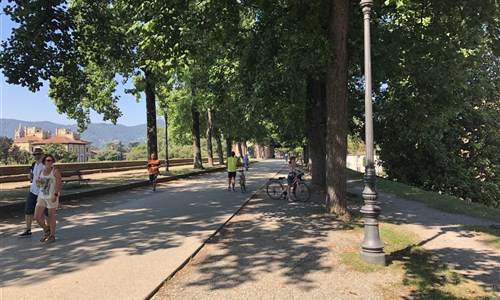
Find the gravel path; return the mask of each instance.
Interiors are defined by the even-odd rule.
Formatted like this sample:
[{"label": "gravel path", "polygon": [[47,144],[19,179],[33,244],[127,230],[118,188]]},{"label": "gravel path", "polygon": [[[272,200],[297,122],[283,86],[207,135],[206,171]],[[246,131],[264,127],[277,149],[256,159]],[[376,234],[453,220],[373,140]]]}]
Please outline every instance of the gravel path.
[{"label": "gravel path", "polygon": [[[290,204],[283,201],[271,201],[264,192],[260,191],[239,214],[234,217],[197,255],[166,284],[160,289],[153,299],[392,299],[395,294],[400,298],[412,299],[412,293],[399,285],[406,274],[387,271],[366,274],[352,271],[339,262],[340,254],[353,248],[359,249],[363,236],[331,218],[320,217],[316,214],[324,202],[322,196],[313,195],[313,202]],[[500,254],[486,245],[476,233],[461,229],[459,225],[472,224],[489,226],[491,221],[440,212],[420,203],[402,200],[391,195],[380,194],[382,213],[381,219],[387,219],[401,226],[405,230],[417,233],[421,240],[420,245],[430,250],[442,261],[453,264],[460,273],[488,289],[497,291],[500,300]],[[363,187],[355,187],[355,193],[361,193]]]}]

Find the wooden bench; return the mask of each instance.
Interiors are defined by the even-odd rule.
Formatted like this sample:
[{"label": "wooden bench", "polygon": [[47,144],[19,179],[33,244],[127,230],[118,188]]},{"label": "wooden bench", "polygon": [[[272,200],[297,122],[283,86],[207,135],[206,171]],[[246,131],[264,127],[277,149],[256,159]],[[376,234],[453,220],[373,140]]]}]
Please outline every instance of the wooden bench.
[{"label": "wooden bench", "polygon": [[61,181],[64,183],[77,182],[80,184],[83,182],[88,184],[88,183],[90,179],[88,178],[83,178],[80,170],[71,170],[69,171],[61,171]]}]

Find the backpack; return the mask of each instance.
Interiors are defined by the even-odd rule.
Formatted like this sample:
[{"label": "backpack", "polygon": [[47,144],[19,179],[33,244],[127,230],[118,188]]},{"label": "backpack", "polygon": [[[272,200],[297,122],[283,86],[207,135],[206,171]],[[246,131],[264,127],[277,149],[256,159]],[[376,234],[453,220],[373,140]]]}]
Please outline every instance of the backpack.
[{"label": "backpack", "polygon": [[30,172],[29,176],[30,180],[30,184],[33,180],[33,171],[36,164],[36,161],[32,163],[30,169],[29,168]]}]

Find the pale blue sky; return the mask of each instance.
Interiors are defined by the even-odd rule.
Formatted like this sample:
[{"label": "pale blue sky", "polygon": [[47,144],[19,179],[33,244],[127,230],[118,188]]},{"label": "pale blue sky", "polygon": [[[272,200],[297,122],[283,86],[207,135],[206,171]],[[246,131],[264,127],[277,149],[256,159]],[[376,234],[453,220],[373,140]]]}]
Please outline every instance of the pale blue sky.
[{"label": "pale blue sky", "polygon": [[[46,84],[39,92],[33,93],[26,88],[20,86],[8,84],[3,74],[0,69],[0,118],[25,120],[28,121],[49,121],[66,125],[76,124],[76,121],[70,119],[64,114],[60,114],[56,111],[56,107],[48,96],[48,88]],[[146,123],[146,111],[144,99],[137,103],[132,95],[123,93],[123,89],[116,88],[121,100],[117,103],[123,114],[116,123],[120,124],[130,126]],[[10,35],[12,27],[16,27],[16,24],[11,21],[9,17],[3,14],[4,3],[0,5],[1,19],[0,28],[2,41],[8,38]],[[92,123],[103,123],[101,116],[94,112],[90,114]]]}]

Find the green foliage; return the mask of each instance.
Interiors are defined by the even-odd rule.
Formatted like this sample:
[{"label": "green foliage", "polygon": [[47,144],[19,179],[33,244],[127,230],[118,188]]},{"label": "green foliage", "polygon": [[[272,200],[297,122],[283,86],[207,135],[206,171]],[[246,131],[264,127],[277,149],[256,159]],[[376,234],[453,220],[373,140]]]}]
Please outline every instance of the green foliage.
[{"label": "green foliage", "polygon": [[50,154],[54,156],[57,162],[61,163],[66,162],[76,162],[77,157],[75,153],[73,152],[68,152],[62,144],[61,144],[50,143],[45,145],[41,146],[45,154]]},{"label": "green foliage", "polygon": [[[4,13],[20,25],[0,46],[0,65],[9,83],[25,86],[32,91],[38,90],[44,81],[49,81],[50,95],[59,111],[76,120],[81,129],[88,123],[90,110],[94,110],[113,122],[121,115],[117,105],[118,78],[132,82],[133,87],[125,91],[139,97],[145,93],[148,105],[148,148],[156,139],[156,130],[149,124],[156,116],[154,101],[169,107],[169,137],[173,144],[192,147],[193,110],[199,113],[201,135],[205,132],[210,110],[214,128],[225,138],[230,138],[236,142],[255,141],[262,143],[274,142],[293,148],[306,144],[306,81],[311,78],[321,80],[332,57],[328,36],[329,2],[320,0],[300,1],[151,1],[128,0],[104,1],[73,0],[67,6],[66,1],[9,1]],[[392,178],[431,190],[453,194],[470,201],[499,207],[500,123],[498,86],[500,82],[499,43],[499,8],[490,1],[424,1],[389,0],[375,2],[372,27],[375,138],[387,174]],[[355,136],[362,136],[364,107],[362,67],[363,24],[358,2],[352,2],[349,43],[350,57],[349,107],[352,120],[348,152],[362,151],[362,142]],[[173,155],[192,157],[180,151],[172,151]],[[160,138],[159,153],[165,151]]]},{"label": "green foliage", "polygon": [[13,140],[5,136],[1,136],[0,139],[0,160],[3,164],[7,164],[8,159],[9,155],[9,152],[13,143]]},{"label": "green foliage", "polygon": [[97,154],[94,159],[98,161],[116,161],[123,160],[124,158],[125,147],[123,145],[121,141],[114,141],[107,144],[105,149]]},{"label": "green foliage", "polygon": [[128,161],[135,160],[147,160],[148,158],[146,145],[142,144],[140,144],[130,149],[127,155],[127,159]]},{"label": "green foliage", "polygon": [[286,1],[276,2],[272,5],[262,2],[249,5],[244,7],[244,19],[248,28],[244,28],[242,32],[244,39],[240,55],[239,77],[241,81],[241,94],[246,103],[244,111],[251,119],[258,120],[261,127],[259,131],[267,132],[268,143],[271,138],[276,142],[294,147],[304,143],[305,129],[306,81],[308,77],[322,77],[329,57],[329,47],[325,32],[328,8],[325,1]]},{"label": "green foliage", "polygon": [[118,151],[110,149],[105,149],[97,154],[96,156],[95,154],[95,160],[100,161],[116,161],[121,160],[120,155],[120,154]]},{"label": "green foliage", "polygon": [[0,136],[0,163],[5,165],[12,164],[28,164],[32,160],[32,156],[30,152],[21,149],[17,146],[13,146],[13,140],[5,136]]},{"label": "green foliage", "polygon": [[140,142],[135,141],[131,141],[130,143],[129,141],[127,148],[126,147],[127,151],[129,151],[134,148],[140,145]]},{"label": "green foliage", "polygon": [[359,136],[353,135],[348,135],[348,150],[347,148],[348,154],[355,154],[364,153],[365,151],[365,146],[364,142]]},{"label": "green foliage", "polygon": [[9,161],[16,164],[30,164],[34,159],[31,153],[27,151],[23,150],[16,146],[14,146],[11,151],[10,154]]},{"label": "green foliage", "polygon": [[191,158],[193,157],[193,153],[192,146],[186,146],[188,145],[184,146],[179,146],[173,147],[170,149],[169,150],[169,158]]},{"label": "green foliage", "polygon": [[381,150],[380,155],[386,171],[390,178],[431,190],[452,194],[467,200],[496,207],[500,206],[500,188],[498,184],[500,137],[498,126],[500,122],[498,88],[500,81],[500,64],[495,52],[498,42],[499,14],[498,7],[493,8],[488,1],[458,3],[451,1],[403,2],[398,1],[395,6],[391,5],[380,9],[376,23],[372,49],[376,49],[373,62],[375,82],[379,84],[379,89],[375,89],[375,139]]}]

